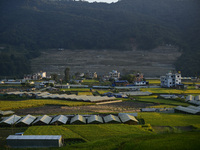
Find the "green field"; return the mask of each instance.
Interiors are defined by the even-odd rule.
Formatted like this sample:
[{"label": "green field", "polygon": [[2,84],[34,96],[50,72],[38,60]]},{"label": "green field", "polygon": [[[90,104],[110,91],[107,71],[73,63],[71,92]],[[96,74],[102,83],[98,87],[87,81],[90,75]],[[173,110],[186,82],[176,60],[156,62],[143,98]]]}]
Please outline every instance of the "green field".
[{"label": "green field", "polygon": [[91,103],[87,102],[79,102],[63,100],[49,99],[33,99],[29,100],[23,100],[17,101],[1,100],[0,103],[0,110],[7,110],[20,109],[24,108],[35,107],[47,105],[55,105],[72,106],[76,106],[91,105]]},{"label": "green field", "polygon": [[[34,126],[30,127],[25,131],[25,135],[34,135],[38,134],[49,135],[47,134],[56,135],[62,135],[66,139],[78,138],[82,139],[86,141],[85,143],[68,144],[63,147],[58,149],[71,149],[100,150],[121,149],[125,150],[134,149],[165,149],[173,149],[177,150],[182,149],[197,149],[200,145],[199,141],[200,135],[200,116],[196,115],[176,114],[152,113],[138,113],[138,118],[142,118],[146,121],[146,125],[137,125],[115,124],[87,125],[72,125],[50,126]],[[153,127],[158,127],[157,126],[165,128],[164,132],[155,131]],[[188,131],[178,129],[177,127],[191,127],[192,129]],[[166,130],[171,128],[171,130]],[[56,149],[55,147],[51,149]]]},{"label": "green field", "polygon": [[159,84],[160,86],[160,80],[158,79],[147,79],[146,81],[150,82],[148,83],[150,84],[154,84],[158,85]]},{"label": "green field", "polygon": [[200,90],[196,89],[190,90],[191,89],[186,90],[188,89],[184,90],[175,89],[167,88],[141,88],[140,90],[145,92],[146,91],[156,94],[200,94]]},{"label": "green field", "polygon": [[151,103],[160,104],[156,106],[151,106],[155,108],[171,107],[175,107],[180,105],[184,106],[188,106],[191,105],[187,103],[182,100],[165,99],[157,98],[159,96],[155,95],[150,95],[152,96],[137,96],[133,97],[137,100],[136,101]]}]

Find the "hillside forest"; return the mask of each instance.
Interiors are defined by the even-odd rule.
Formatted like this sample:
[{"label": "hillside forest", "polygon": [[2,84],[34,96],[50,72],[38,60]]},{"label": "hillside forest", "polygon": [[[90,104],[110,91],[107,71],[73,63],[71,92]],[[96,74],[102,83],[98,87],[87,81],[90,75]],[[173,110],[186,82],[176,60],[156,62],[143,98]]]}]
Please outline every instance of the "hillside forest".
[{"label": "hillside forest", "polygon": [[23,75],[31,72],[30,65],[30,60],[39,56],[42,49],[60,48],[71,49],[90,49],[99,50],[106,49],[129,50],[133,49],[150,51],[160,45],[172,45],[178,47],[183,54],[175,63],[177,70],[181,70],[183,76],[200,76],[200,21],[200,0],[121,0],[116,3],[106,4],[108,3],[89,3],[85,1],[61,0],[0,0],[0,76],[22,77]]}]

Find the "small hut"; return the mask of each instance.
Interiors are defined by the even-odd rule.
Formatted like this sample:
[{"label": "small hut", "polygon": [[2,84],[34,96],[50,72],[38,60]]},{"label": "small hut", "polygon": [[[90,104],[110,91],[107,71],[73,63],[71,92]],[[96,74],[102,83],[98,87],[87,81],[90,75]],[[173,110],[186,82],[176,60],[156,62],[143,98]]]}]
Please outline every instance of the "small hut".
[{"label": "small hut", "polygon": [[70,124],[86,124],[86,120],[85,117],[84,117],[80,115],[76,115],[72,118],[71,119]]},{"label": "small hut", "polygon": [[110,115],[112,114],[108,115],[103,118],[105,123],[121,123],[120,119],[118,119],[120,118],[114,115]]},{"label": "small hut", "polygon": [[52,117],[47,116],[49,115],[43,115],[45,116],[40,116],[31,124],[36,125],[45,125],[49,124],[52,119]]},{"label": "small hut", "polygon": [[138,124],[138,120],[133,116],[128,114],[120,114],[119,117],[122,122],[122,123],[132,125],[137,125]]},{"label": "small hut", "polygon": [[57,115],[59,116],[54,117],[51,122],[50,124],[58,124],[56,125],[66,124],[68,120],[68,117],[67,117],[63,115]]},{"label": "small hut", "polygon": [[97,115],[93,115],[91,116],[87,119],[87,123],[90,124],[99,124],[103,123],[103,121],[102,117],[101,117]]}]

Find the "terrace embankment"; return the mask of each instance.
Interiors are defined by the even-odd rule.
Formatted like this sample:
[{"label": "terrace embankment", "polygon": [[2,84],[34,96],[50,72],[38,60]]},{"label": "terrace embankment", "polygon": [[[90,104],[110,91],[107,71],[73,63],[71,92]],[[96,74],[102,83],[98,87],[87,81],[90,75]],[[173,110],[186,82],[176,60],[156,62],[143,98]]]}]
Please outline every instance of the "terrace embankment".
[{"label": "terrace embankment", "polygon": [[66,50],[60,51],[56,49],[47,50],[43,51],[41,56],[37,58],[32,60],[31,66],[33,71],[36,72],[42,70],[46,71],[50,74],[53,73],[57,73],[63,75],[65,67],[70,67],[70,73],[80,72],[84,72],[89,71],[96,72],[99,74],[104,74],[109,72],[112,70],[117,70],[121,72],[132,70],[144,72],[143,73],[148,76],[159,76],[164,74],[170,70],[174,70],[175,68],[173,64],[178,58],[181,54],[176,47],[170,47],[162,46],[150,51],[132,50],[133,51],[113,50]]}]

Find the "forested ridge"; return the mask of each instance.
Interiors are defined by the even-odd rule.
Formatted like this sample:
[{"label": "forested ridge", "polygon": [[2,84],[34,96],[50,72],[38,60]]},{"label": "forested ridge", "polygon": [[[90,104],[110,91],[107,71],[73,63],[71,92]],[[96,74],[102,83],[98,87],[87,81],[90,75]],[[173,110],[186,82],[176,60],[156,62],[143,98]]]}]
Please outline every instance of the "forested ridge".
[{"label": "forested ridge", "polygon": [[[11,75],[19,75],[30,72],[30,69],[20,69],[13,61],[27,62],[26,64],[28,68],[30,59],[38,56],[41,49],[56,48],[79,49],[112,49],[129,50],[133,48],[140,50],[150,50],[160,45],[168,44],[177,46],[184,53],[175,64],[178,70],[182,71],[183,75],[189,76],[195,76],[200,74],[200,18],[200,4],[199,0],[122,0],[116,3],[109,4],[103,3],[76,2],[69,0],[54,1],[50,0],[0,0],[0,46],[6,48],[1,50],[0,56],[10,60],[14,50],[15,59],[6,63],[4,59],[0,59],[0,69],[4,71],[0,72],[0,76]],[[5,71],[5,70],[10,65],[18,71]],[[8,52],[6,49],[10,49]]]}]

